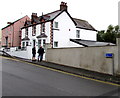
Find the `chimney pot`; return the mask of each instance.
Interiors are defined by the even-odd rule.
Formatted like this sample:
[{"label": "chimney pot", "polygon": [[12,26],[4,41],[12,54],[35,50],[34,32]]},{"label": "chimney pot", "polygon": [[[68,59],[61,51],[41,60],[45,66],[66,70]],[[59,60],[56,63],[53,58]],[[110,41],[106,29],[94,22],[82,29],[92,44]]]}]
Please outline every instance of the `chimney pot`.
[{"label": "chimney pot", "polygon": [[32,13],[33,16],[37,16],[37,13]]},{"label": "chimney pot", "polygon": [[61,2],[60,7],[61,12],[63,10],[67,10],[67,3],[63,2]]}]

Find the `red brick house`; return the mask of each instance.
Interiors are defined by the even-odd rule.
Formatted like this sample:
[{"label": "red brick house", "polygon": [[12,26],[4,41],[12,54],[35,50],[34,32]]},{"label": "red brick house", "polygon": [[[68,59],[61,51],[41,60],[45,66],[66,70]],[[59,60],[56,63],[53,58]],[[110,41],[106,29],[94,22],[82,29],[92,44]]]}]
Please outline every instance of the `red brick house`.
[{"label": "red brick house", "polygon": [[2,47],[17,47],[21,45],[21,29],[24,25],[26,20],[30,20],[30,19],[27,15],[19,19],[14,22],[8,22],[9,25],[3,28],[2,29],[2,44],[1,42]]}]

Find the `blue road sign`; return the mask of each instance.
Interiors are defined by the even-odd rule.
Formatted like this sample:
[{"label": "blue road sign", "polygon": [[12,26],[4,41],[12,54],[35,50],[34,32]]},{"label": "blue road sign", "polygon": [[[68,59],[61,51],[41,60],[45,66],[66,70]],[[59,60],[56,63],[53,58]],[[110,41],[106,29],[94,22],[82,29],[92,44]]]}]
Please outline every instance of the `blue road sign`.
[{"label": "blue road sign", "polygon": [[105,56],[107,58],[112,58],[113,57],[113,53],[106,53]]}]

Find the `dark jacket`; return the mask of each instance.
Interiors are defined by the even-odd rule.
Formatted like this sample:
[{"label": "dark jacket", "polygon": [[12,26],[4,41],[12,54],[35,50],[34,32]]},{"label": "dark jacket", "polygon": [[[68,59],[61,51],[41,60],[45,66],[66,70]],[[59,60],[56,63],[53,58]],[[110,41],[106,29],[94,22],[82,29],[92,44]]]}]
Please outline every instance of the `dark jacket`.
[{"label": "dark jacket", "polygon": [[38,50],[38,54],[43,54],[44,53],[44,49],[40,47]]}]

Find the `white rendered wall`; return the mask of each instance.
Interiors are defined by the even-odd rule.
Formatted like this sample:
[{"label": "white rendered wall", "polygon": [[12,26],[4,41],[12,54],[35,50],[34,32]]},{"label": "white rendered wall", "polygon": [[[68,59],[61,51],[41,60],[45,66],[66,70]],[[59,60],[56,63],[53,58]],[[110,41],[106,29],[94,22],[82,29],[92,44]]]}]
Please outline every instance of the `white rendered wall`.
[{"label": "white rendered wall", "polygon": [[89,40],[97,41],[96,40],[96,36],[97,32],[96,31],[86,30],[84,29],[80,29],[80,39]]},{"label": "white rendered wall", "polygon": [[[58,30],[53,30],[53,47],[55,48],[54,46],[54,42],[58,42],[58,46],[59,48],[64,47],[82,47],[82,46],[76,43],[71,42],[70,39],[81,39],[88,40],[92,40],[96,41],[96,32],[94,31],[82,29],[76,28],[75,24],[73,22],[66,12],[64,12],[56,18],[53,23],[56,22],[58,22]],[[80,30],[80,38],[77,38],[76,35],[76,30]],[[53,29],[56,29],[54,25],[53,24]]]},{"label": "white rendered wall", "polygon": [[26,59],[32,59],[32,48],[29,46],[28,45],[25,52],[25,50],[21,51],[16,51],[16,47],[10,48],[10,51],[8,52],[6,52],[12,56],[14,56]]},{"label": "white rendered wall", "polygon": [[[57,17],[54,21],[54,22],[58,22],[58,28],[59,30],[53,30],[53,43],[54,45],[54,41],[58,41],[58,47],[70,47],[70,38],[75,38],[75,25],[66,12],[63,12],[62,14]],[[55,29],[54,26],[52,27]]]},{"label": "white rendered wall", "polygon": [[50,28],[51,22],[46,22],[45,25],[45,33],[47,36],[46,43],[50,43]]},{"label": "white rendered wall", "polygon": [[25,36],[25,29],[22,29],[22,33],[21,38],[23,39]]}]

